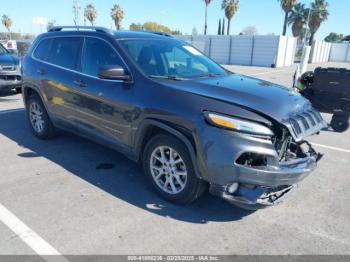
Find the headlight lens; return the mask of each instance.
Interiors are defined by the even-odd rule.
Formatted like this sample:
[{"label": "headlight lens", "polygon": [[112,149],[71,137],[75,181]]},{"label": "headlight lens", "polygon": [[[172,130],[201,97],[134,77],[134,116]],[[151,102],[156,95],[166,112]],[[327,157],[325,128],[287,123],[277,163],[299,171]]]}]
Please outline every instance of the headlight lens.
[{"label": "headlight lens", "polygon": [[246,120],[239,119],[218,114],[214,113],[206,113],[206,115],[209,121],[215,125],[221,127],[239,131],[244,132],[261,135],[272,136],[273,132],[267,127],[258,123]]}]

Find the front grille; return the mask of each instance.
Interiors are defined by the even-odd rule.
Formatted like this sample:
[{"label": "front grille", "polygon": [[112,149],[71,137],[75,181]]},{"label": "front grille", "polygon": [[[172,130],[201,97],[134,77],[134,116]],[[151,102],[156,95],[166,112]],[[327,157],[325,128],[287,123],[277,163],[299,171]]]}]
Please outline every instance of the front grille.
[{"label": "front grille", "polygon": [[2,80],[9,81],[15,81],[15,80],[19,81],[21,80],[21,76],[11,75],[0,75],[0,79]]},{"label": "front grille", "polygon": [[306,137],[314,134],[318,132],[322,129],[326,127],[327,127],[327,125],[323,119],[319,112],[313,109],[304,112],[300,114],[292,116],[289,120],[288,118],[287,124],[291,133],[296,141],[299,141]]}]

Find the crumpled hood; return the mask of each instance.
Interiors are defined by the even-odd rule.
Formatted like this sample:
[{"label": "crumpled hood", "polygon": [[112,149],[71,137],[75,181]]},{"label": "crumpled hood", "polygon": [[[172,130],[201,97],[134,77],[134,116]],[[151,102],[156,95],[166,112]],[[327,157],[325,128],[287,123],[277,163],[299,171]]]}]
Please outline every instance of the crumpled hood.
[{"label": "crumpled hood", "polygon": [[19,64],[19,60],[15,55],[11,54],[7,53],[9,54],[1,54],[0,57],[0,65],[4,65],[2,64],[9,65],[17,65]]},{"label": "crumpled hood", "polygon": [[214,78],[208,78],[197,80],[181,81],[177,82],[173,81],[167,81],[171,86],[185,90],[189,92],[242,106],[261,113],[270,117],[280,122],[294,114],[296,114],[311,108],[310,102],[304,98],[298,93],[291,90],[285,87],[265,81],[254,78],[236,74],[231,74],[227,76]]}]

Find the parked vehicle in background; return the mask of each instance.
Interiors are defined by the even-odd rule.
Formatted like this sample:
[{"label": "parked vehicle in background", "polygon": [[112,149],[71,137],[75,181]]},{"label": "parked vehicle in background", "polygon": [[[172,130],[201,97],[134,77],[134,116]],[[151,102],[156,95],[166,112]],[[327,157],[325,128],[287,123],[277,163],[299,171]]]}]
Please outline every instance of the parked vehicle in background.
[{"label": "parked vehicle in background", "polygon": [[17,93],[21,92],[22,79],[21,72],[21,64],[19,58],[14,54],[12,54],[5,48],[0,44],[0,91],[7,90],[15,89]]},{"label": "parked vehicle in background", "polygon": [[31,45],[31,42],[26,40],[0,40],[0,42],[9,52],[17,55],[21,58],[23,58],[26,54]]},{"label": "parked vehicle in background", "polygon": [[23,69],[23,97],[31,129],[34,135],[42,139],[51,138],[57,129],[63,129],[91,139],[121,152],[133,160],[142,162],[145,173],[156,192],[166,200],[182,204],[189,203],[199,197],[209,187],[211,193],[241,207],[255,209],[273,205],[279,202],[302,180],[315,169],[321,157],[304,139],[319,132],[326,124],[319,113],[298,93],[269,82],[229,72],[188,44],[161,33],[112,31],[102,27],[55,27],[37,38],[24,60]]},{"label": "parked vehicle in background", "polygon": [[323,112],[328,113],[332,113],[333,115],[331,123],[331,127],[338,132],[345,132],[349,127],[350,103],[350,70],[343,68],[323,68],[319,67],[313,72],[307,72],[303,74],[300,81],[302,86],[301,94],[305,97],[310,100],[314,107]]},{"label": "parked vehicle in background", "polygon": [[29,41],[17,41],[17,52],[19,57],[22,58],[26,55],[31,45],[31,42]]},{"label": "parked vehicle in background", "polygon": [[0,44],[4,45],[2,46],[5,47],[10,53],[17,54],[18,52],[17,45],[17,41],[15,40],[0,40]]}]

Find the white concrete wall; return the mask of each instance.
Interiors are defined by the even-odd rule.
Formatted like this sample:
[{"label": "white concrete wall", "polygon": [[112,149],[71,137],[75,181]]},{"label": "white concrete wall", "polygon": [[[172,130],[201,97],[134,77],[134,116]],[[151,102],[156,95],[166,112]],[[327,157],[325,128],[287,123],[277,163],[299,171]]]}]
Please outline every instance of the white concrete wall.
[{"label": "white concrete wall", "polygon": [[279,43],[280,37],[278,36],[255,36],[254,39],[253,60],[252,65],[259,66],[263,66],[270,67],[275,64],[278,59]]},{"label": "white concrete wall", "polygon": [[178,36],[176,37],[191,44],[213,59],[215,61],[222,64],[229,64],[248,65],[270,67],[273,65],[277,67],[289,66],[293,64],[296,48],[296,38],[292,37],[278,36],[209,36],[200,35],[202,36]]},{"label": "white concrete wall", "polygon": [[333,43],[331,48],[330,57],[329,61],[334,62],[350,62],[350,44],[348,43]]},{"label": "white concrete wall", "polygon": [[223,64],[229,64],[230,48],[230,37],[228,36],[212,36],[211,39],[211,46],[210,57],[215,61],[218,63]]},{"label": "white concrete wall", "polygon": [[328,62],[329,60],[330,55],[330,51],[332,44],[324,41],[314,41],[312,46],[311,51],[309,62],[312,63],[319,63]]},{"label": "white concrete wall", "polygon": [[252,57],[253,45],[254,41],[253,36],[233,36],[231,42],[232,40],[231,49],[231,59],[230,64],[245,65],[251,65],[252,63]]}]

